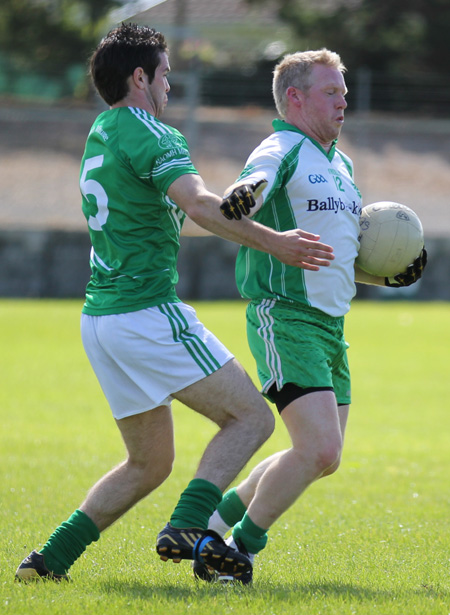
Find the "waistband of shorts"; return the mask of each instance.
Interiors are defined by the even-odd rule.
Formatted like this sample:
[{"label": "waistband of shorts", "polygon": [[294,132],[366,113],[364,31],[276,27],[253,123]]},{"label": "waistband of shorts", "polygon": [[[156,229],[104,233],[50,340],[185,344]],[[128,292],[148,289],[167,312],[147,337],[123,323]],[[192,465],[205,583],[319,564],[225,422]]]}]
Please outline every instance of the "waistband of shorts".
[{"label": "waistband of shorts", "polygon": [[261,299],[254,299],[250,301],[249,305],[259,306],[264,302],[273,304],[273,307],[277,307],[298,313],[304,313],[330,324],[337,325],[345,322],[345,316],[333,316],[326,313],[319,309],[309,305],[297,302],[273,298],[263,298]]}]

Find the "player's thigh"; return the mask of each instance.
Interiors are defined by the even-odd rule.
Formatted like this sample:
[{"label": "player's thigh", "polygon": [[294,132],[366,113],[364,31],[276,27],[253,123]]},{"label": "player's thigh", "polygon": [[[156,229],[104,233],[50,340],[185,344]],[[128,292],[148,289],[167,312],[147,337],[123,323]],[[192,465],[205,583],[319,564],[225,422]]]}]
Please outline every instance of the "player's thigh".
[{"label": "player's thigh", "polygon": [[343,440],[344,438],[348,421],[349,411],[350,407],[347,403],[346,405],[339,405],[338,408],[339,421],[342,438]]},{"label": "player's thigh", "polygon": [[311,450],[330,447],[338,453],[342,447],[341,419],[335,396],[333,391],[317,391],[298,398],[293,401],[281,412],[281,416],[287,428],[294,447],[300,450]]},{"label": "player's thigh", "polygon": [[231,418],[239,419],[245,417],[258,416],[262,414],[266,416],[272,414],[267,404],[237,359],[232,359],[212,374],[174,394],[174,397],[197,412],[209,418],[220,425]]},{"label": "player's thigh", "polygon": [[120,431],[128,453],[129,460],[133,463],[140,466],[171,464],[174,457],[174,438],[172,414],[169,406],[161,406],[148,411],[117,420],[116,423]]}]

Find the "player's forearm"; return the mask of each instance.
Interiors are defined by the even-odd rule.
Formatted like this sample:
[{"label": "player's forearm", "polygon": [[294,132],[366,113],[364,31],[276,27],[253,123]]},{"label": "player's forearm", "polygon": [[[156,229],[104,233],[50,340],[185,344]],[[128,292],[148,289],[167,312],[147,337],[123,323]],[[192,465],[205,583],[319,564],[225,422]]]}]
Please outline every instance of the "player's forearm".
[{"label": "player's forearm", "polygon": [[259,251],[268,253],[287,265],[299,267],[313,271],[317,271],[320,267],[329,265],[334,258],[332,247],[319,242],[319,236],[298,229],[282,232],[278,232],[271,228],[244,217],[239,220],[228,220],[221,215],[219,209],[214,206],[210,208],[200,208],[199,212],[188,214],[193,216],[196,222],[216,234],[224,238]]},{"label": "player's forearm", "polygon": [[279,234],[271,228],[264,226],[244,217],[240,220],[227,220],[220,210],[222,199],[207,189],[201,177],[194,175],[183,175],[173,182],[168,191],[168,195],[187,215],[194,223],[210,232],[223,238],[257,250],[276,254],[280,240]]},{"label": "player's forearm", "polygon": [[183,175],[173,182],[167,192],[168,196],[198,225],[223,238],[256,250],[269,253],[285,264],[315,271],[322,266],[329,266],[329,261],[334,259],[332,247],[319,242],[319,236],[295,228],[290,231],[278,232],[271,228],[260,224],[248,218],[244,215],[239,219],[228,219],[221,212],[222,199],[207,190],[201,178],[196,175]]},{"label": "player's forearm", "polygon": [[209,237],[213,235],[213,233],[200,226],[194,222],[186,215],[181,231],[181,235],[187,237],[203,237],[207,236]]},{"label": "player's forearm", "polygon": [[386,278],[372,275],[362,270],[355,264],[355,281],[363,284],[381,286],[385,286],[385,279]]},{"label": "player's forearm", "polygon": [[227,220],[220,212],[219,208],[221,201],[217,196],[210,193],[202,198],[197,200],[196,204],[190,206],[188,215],[196,224],[212,233],[230,241],[261,251],[274,254],[277,250],[278,244],[280,240],[278,233],[272,229],[247,218],[243,218],[240,220]]}]

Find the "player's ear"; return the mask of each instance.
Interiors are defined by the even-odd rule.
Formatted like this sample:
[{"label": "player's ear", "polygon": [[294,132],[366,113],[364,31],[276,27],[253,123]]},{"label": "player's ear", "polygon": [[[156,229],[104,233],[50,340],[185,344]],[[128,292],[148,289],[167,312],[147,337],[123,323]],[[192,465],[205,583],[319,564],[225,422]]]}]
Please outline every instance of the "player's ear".
[{"label": "player's ear", "polygon": [[141,67],[136,67],[132,74],[132,80],[135,86],[139,89],[144,89],[146,84],[145,79],[145,72],[143,68]]},{"label": "player's ear", "polygon": [[289,86],[286,91],[286,94],[287,100],[293,104],[298,107],[302,104],[302,99],[303,93],[297,88],[293,86]]}]

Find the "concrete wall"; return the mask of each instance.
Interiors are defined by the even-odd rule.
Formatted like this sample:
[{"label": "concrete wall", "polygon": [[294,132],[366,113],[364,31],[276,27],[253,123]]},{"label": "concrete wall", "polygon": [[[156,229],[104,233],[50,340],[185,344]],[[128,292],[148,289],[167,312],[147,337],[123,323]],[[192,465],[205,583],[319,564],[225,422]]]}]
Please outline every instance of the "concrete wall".
[{"label": "concrete wall", "polygon": [[[68,232],[53,230],[39,231],[0,231],[0,297],[47,298],[81,298],[90,275],[89,262],[90,241],[87,232],[80,231]],[[180,298],[192,300],[210,300],[239,298],[234,279],[234,267],[237,245],[212,237],[208,238],[183,238],[180,251],[178,270],[181,278],[177,288]],[[429,262],[423,279],[417,284],[405,289],[387,289],[359,285],[358,297],[362,299],[389,299],[450,300],[450,238],[431,238],[427,243]]]},{"label": "concrete wall", "polygon": [[[57,230],[0,231],[0,297],[74,298],[83,296],[90,273],[89,263],[90,243],[88,233],[81,231],[68,232]],[[181,298],[203,299],[237,298],[238,295],[234,281],[234,264],[237,248],[234,244],[213,237],[200,239],[185,238],[180,249],[178,270],[180,274],[180,281],[177,288]]]}]

